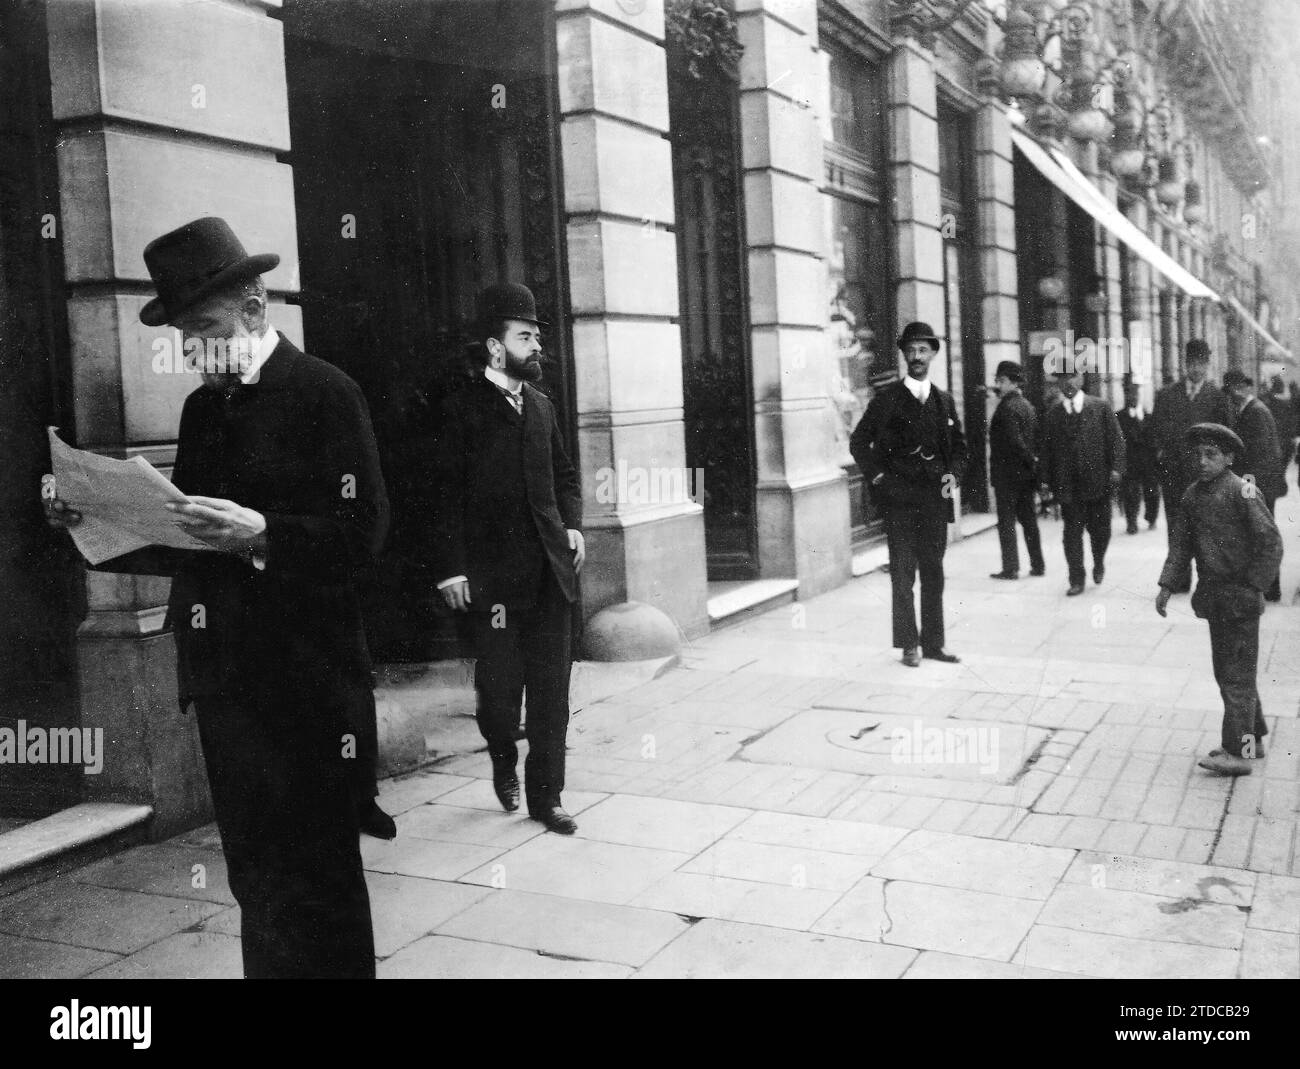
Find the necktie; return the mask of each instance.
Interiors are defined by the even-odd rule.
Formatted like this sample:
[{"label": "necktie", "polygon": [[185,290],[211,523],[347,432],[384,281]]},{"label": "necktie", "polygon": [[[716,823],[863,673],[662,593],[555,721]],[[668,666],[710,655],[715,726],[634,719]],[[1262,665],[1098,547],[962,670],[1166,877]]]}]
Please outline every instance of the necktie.
[{"label": "necktie", "polygon": [[497,389],[503,394],[517,414],[522,415],[522,391],[515,393],[497,385]]}]

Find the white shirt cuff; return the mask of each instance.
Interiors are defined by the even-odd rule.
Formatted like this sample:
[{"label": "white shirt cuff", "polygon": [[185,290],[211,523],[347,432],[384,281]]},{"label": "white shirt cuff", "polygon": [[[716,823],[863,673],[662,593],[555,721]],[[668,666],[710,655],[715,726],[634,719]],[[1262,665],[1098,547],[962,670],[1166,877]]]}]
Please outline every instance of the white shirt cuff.
[{"label": "white shirt cuff", "polygon": [[459,582],[467,582],[467,576],[459,575],[442,581],[437,584],[437,589],[441,590]]}]

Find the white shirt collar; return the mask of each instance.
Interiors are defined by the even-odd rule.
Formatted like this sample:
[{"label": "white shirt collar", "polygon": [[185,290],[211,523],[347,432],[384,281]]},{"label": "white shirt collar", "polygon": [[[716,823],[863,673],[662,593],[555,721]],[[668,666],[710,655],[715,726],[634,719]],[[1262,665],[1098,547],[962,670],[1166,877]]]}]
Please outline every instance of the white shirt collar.
[{"label": "white shirt collar", "polygon": [[1203,380],[1198,384],[1193,384],[1190,379],[1186,381],[1188,399],[1194,399],[1199,393],[1204,384],[1205,380]]},{"label": "white shirt collar", "polygon": [[902,380],[909,391],[920,403],[924,404],[928,399],[931,384],[928,379],[918,380],[914,379],[910,375],[906,375]]},{"label": "white shirt collar", "polygon": [[1083,406],[1084,390],[1079,390],[1071,397],[1062,396],[1062,400],[1068,410],[1076,414],[1082,413]]},{"label": "white shirt collar", "polygon": [[1143,409],[1139,406],[1133,406],[1128,408],[1129,415],[1136,421],[1141,421],[1143,416]]},{"label": "white shirt collar", "polygon": [[1246,407],[1255,399],[1255,395],[1251,394],[1243,401],[1239,407],[1238,412],[1243,412]]},{"label": "white shirt collar", "polygon": [[276,329],[268,325],[266,331],[253,349],[253,360],[248,369],[240,376],[242,384],[250,384],[258,381],[262,367],[279,343],[280,336]]},{"label": "white shirt collar", "polygon": [[484,366],[484,376],[495,385],[511,394],[521,400],[523,381],[513,379],[497,369],[490,366]]}]

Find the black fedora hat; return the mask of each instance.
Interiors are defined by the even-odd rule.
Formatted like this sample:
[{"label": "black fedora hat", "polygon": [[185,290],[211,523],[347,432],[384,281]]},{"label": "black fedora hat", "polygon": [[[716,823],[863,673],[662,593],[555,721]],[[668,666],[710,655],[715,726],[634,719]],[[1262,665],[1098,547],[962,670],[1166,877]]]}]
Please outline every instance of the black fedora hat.
[{"label": "black fedora hat", "polygon": [[897,343],[900,350],[905,348],[910,343],[916,341],[927,341],[937,353],[940,347],[940,340],[926,322],[910,322],[905,328]]},{"label": "black fedora hat", "polygon": [[518,283],[505,282],[489,285],[479,292],[476,301],[476,321],[478,326],[485,327],[495,321],[513,319],[544,325],[546,321],[538,317],[534,295],[528,287]]},{"label": "black fedora hat", "polygon": [[1023,371],[1022,366],[1018,362],[1007,360],[1002,360],[997,366],[994,378],[1005,377],[1011,381],[1017,383],[1023,382]]},{"label": "black fedora hat", "polygon": [[1207,342],[1200,338],[1192,338],[1185,345],[1185,362],[1196,361],[1209,362],[1211,355],[1211,351]]},{"label": "black fedora hat", "polygon": [[144,250],[145,263],[159,294],[142,308],[139,319],[147,326],[160,326],[169,323],[222,287],[238,283],[271,270],[279,264],[280,256],[270,253],[250,256],[225,220],[217,217],[205,217],[193,221],[150,242]]}]

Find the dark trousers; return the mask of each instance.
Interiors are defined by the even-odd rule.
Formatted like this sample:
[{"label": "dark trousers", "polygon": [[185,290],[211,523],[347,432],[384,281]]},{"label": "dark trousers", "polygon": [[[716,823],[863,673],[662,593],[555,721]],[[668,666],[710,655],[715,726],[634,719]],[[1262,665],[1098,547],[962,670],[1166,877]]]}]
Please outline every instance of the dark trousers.
[{"label": "dark trousers", "polygon": [[217,823],[221,834],[231,890],[241,909],[241,941],[246,978],[373,978],[376,972],[369,900],[358,846],[359,830],[352,794],[352,759],[344,756],[347,719],[331,696],[255,697],[199,697],[195,706]]},{"label": "dark trousers", "polygon": [[998,481],[994,485],[997,520],[1003,573],[1019,572],[1019,558],[1016,525],[1018,521],[1023,532],[1031,568],[1037,571],[1045,569],[1036,512],[1035,488],[1032,482],[1006,483]]},{"label": "dark trousers", "polygon": [[366,811],[378,793],[377,776],[378,740],[376,706],[372,686],[357,687],[348,705],[350,731],[355,737],[357,754],[352,763],[351,785],[354,803],[359,812]]},{"label": "dark trousers", "polygon": [[1259,642],[1259,615],[1229,615],[1213,612],[1208,616],[1214,673],[1224,704],[1221,745],[1226,752],[1235,756],[1264,757],[1263,738],[1267,731],[1256,683]]},{"label": "dark trousers", "polygon": [[1137,527],[1140,507],[1145,504],[1145,519],[1148,524],[1154,524],[1159,516],[1161,489],[1159,482],[1153,475],[1136,478],[1125,478],[1121,485],[1121,497],[1127,526],[1131,529]]},{"label": "dark trousers", "polygon": [[548,570],[534,606],[472,613],[477,660],[475,674],[478,726],[487,744],[494,767],[514,768],[518,759],[515,733],[520,717],[521,700],[526,693],[526,731],[528,754],[525,763],[525,794],[530,812],[559,804],[565,776],[565,744],[569,714],[569,689],[571,665],[571,607]]},{"label": "dark trousers", "polygon": [[[943,559],[946,548],[948,522],[945,514],[916,508],[888,507],[885,516],[892,591],[892,624],[893,646],[904,649],[921,646],[923,650],[939,650],[945,646],[943,607],[942,601],[944,585]],[[918,571],[920,576],[921,626],[917,628],[913,588]]]},{"label": "dark trousers", "polygon": [[[1177,479],[1170,479],[1165,477],[1160,480],[1162,498],[1164,503],[1168,541],[1172,550],[1173,534],[1178,519],[1181,515],[1181,499],[1189,484]],[[1172,588],[1174,593],[1185,593],[1191,588],[1191,570],[1190,565],[1185,574],[1179,578],[1178,585]]]},{"label": "dark trousers", "polygon": [[1095,501],[1062,503],[1062,515],[1064,523],[1063,543],[1071,586],[1085,582],[1086,572],[1083,545],[1083,534],[1086,527],[1091,545],[1094,569],[1104,567],[1106,551],[1110,540],[1112,507],[1110,497],[1106,496]]},{"label": "dark trousers", "polygon": [[[1278,572],[1274,577],[1269,589],[1264,593],[1267,600],[1274,601],[1279,601],[1281,597],[1280,578],[1280,567]],[[1275,517],[1275,508],[1277,497],[1271,494],[1264,494],[1264,500],[1270,514]]]}]

